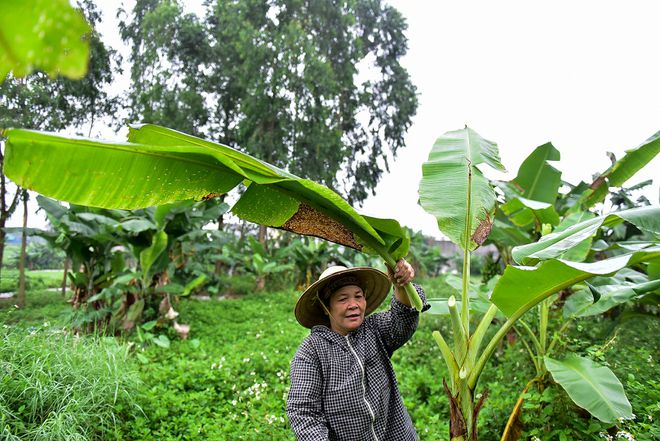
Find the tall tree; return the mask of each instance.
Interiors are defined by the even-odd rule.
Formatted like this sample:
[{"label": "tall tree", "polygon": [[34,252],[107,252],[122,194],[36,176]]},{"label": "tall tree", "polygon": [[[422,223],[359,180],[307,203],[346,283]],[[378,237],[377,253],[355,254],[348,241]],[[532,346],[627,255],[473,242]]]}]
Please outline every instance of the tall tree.
[{"label": "tall tree", "polygon": [[185,14],[176,0],[137,0],[131,17],[122,23],[122,38],[131,44],[133,61],[131,99],[133,117],[214,139],[236,147],[298,175],[317,180],[339,191],[353,203],[360,203],[372,192],[391,159],[404,144],[404,136],[417,107],[417,98],[408,74],[398,61],[407,51],[406,24],[400,13],[380,0],[325,1],[267,0],[207,1],[204,21],[192,14]]},{"label": "tall tree", "polygon": [[[90,48],[90,57],[87,74],[79,81],[61,77],[52,80],[45,72],[37,71],[24,78],[15,78],[10,75],[0,85],[0,128],[17,127],[53,131],[74,128],[81,133],[90,135],[95,122],[104,116],[114,114],[118,107],[118,98],[110,96],[106,90],[113,80],[113,75],[119,67],[116,52],[104,44],[97,32],[93,31],[89,36]],[[7,181],[3,172],[0,176],[0,270],[4,251],[5,237],[4,226],[17,207],[20,191]],[[93,26],[102,19],[92,0],[83,0],[78,3],[88,22]],[[3,171],[4,157],[0,152],[0,171]]]}]

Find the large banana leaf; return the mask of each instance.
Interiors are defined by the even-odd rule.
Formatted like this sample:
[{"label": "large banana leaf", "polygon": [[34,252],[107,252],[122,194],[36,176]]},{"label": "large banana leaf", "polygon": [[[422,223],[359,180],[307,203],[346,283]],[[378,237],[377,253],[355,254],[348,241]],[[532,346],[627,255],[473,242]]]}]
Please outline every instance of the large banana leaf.
[{"label": "large banana leaf", "polygon": [[584,194],[581,200],[584,206],[588,208],[603,200],[607,194],[610,187],[620,187],[631,177],[655,158],[660,151],[660,130],[636,148],[627,151],[623,158],[617,161],[607,170],[600,175],[591,185],[589,191]]},{"label": "large banana leaf", "polygon": [[555,381],[563,387],[574,402],[579,406],[585,409],[600,420],[609,423],[614,423],[620,418],[632,418],[632,407],[625,394],[622,384],[609,368],[597,364],[587,358],[572,355],[563,360],[556,360],[546,356],[544,360],[547,368],[551,373]]},{"label": "large banana leaf", "polygon": [[[610,283],[596,286],[591,285],[591,289],[584,289],[577,292],[569,297],[564,307],[564,317],[587,317],[601,314],[611,309],[616,306],[645,296],[646,294],[660,290],[660,279],[636,283],[629,282],[620,280],[616,278],[609,278]],[[594,291],[596,292],[598,299],[594,302]]]},{"label": "large banana leaf", "polygon": [[541,238],[538,242],[517,247],[512,250],[513,257],[516,262],[524,264],[534,263],[538,261],[557,257],[593,236],[601,226],[613,226],[625,221],[630,222],[642,230],[655,234],[660,234],[660,205],[635,208],[601,216],[578,223],[562,231],[552,233]]},{"label": "large banana leaf", "polygon": [[[300,234],[315,236],[363,251],[375,252],[385,259],[388,265],[393,266],[397,258],[407,255],[409,242],[406,231],[394,220],[369,220],[360,215],[340,196],[328,188],[309,180],[299,178],[285,171],[228,147],[154,125],[131,127],[128,143],[102,142],[90,139],[65,137],[46,133],[15,129],[7,130],[5,173],[17,184],[55,198],[79,204],[109,208],[138,208],[169,203],[180,200],[213,197],[227,192],[243,181],[249,187],[232,211],[246,220],[291,231]],[[416,308],[421,309],[421,300],[410,284],[405,288]]]},{"label": "large banana leaf", "polygon": [[467,127],[463,129],[446,133],[436,140],[427,160],[423,165],[423,177],[419,185],[420,204],[429,213],[436,217],[440,231],[448,237],[451,241],[465,249],[475,249],[486,239],[492,227],[495,202],[495,193],[489,182],[476,166],[484,163],[498,170],[504,171],[496,144],[483,138],[473,130]]},{"label": "large banana leaf", "polygon": [[544,202],[550,204],[554,204],[560,184],[561,172],[549,164],[548,161],[560,161],[560,153],[551,143],[547,143],[538,147],[524,160],[519,169],[516,177],[511,181],[521,193],[523,197],[530,200]]},{"label": "large banana leaf", "polygon": [[4,79],[9,71],[13,71],[14,76],[23,77],[38,68],[53,77],[59,74],[74,79],[83,77],[87,71],[89,51],[89,39],[84,37],[91,31],[81,12],[72,7],[69,0],[3,0],[0,4],[0,84]]},{"label": "large banana leaf", "polygon": [[[561,255],[565,260],[576,261],[584,261],[590,252],[593,240],[593,236],[590,236]],[[577,212],[569,214],[561,220],[560,224],[555,228],[554,232],[558,233],[564,231],[570,227],[579,223],[597,217],[594,213],[584,210],[586,211]]]},{"label": "large banana leaf", "polygon": [[520,316],[546,298],[563,289],[597,275],[613,274],[625,267],[643,261],[649,261],[660,258],[660,246],[656,246],[634,253],[622,255],[592,263],[584,263],[553,259],[541,262],[538,267],[524,267],[508,266],[499,280],[490,299],[507,317]]}]

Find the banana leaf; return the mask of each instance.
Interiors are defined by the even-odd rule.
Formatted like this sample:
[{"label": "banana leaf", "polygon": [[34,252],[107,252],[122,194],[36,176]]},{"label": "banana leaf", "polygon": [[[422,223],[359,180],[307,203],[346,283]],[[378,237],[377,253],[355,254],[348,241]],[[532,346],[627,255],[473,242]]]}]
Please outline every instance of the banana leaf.
[{"label": "banana leaf", "polygon": [[632,407],[625,394],[622,384],[609,368],[599,365],[587,358],[572,355],[563,360],[557,360],[544,356],[545,365],[555,381],[562,386],[572,400],[579,406],[585,409],[601,421],[608,423],[614,423],[620,418],[632,418]]},{"label": "banana leaf", "polygon": [[37,69],[45,72],[52,77],[61,75],[74,79],[82,78],[86,74],[89,55],[89,39],[85,37],[92,32],[81,12],[73,8],[69,0],[3,0],[0,4],[0,83],[3,82],[9,71],[13,71],[14,76],[23,77]]},{"label": "banana leaf", "polygon": [[501,206],[502,210],[516,226],[523,227],[535,222],[542,225],[543,224],[557,225],[561,222],[559,216],[556,212],[554,206],[550,203],[543,202],[536,200],[532,200],[521,197],[516,197],[509,200]]},{"label": "banana leaf", "polygon": [[641,230],[656,234],[660,234],[660,205],[646,206],[604,215],[575,224],[562,231],[554,232],[543,237],[536,243],[515,247],[512,251],[512,255],[515,261],[526,265],[535,263],[539,260],[551,259],[559,256],[590,238],[596,233],[601,226],[607,226],[611,227],[626,221],[632,223]]},{"label": "banana leaf", "polygon": [[500,171],[505,170],[500,160],[496,144],[483,138],[469,127],[464,129],[448,132],[436,140],[427,160],[423,165],[423,177],[419,185],[420,204],[426,211],[436,217],[439,229],[453,242],[465,249],[474,250],[485,241],[492,227],[495,204],[495,193],[489,182],[476,165],[484,163]]},{"label": "banana leaf", "polygon": [[508,266],[496,285],[490,300],[508,317],[520,316],[546,298],[559,291],[597,275],[606,275],[615,273],[625,267],[639,262],[650,261],[660,258],[660,246],[641,251],[618,256],[592,263],[584,263],[553,259],[541,262],[538,267],[522,267]]},{"label": "banana leaf", "polygon": [[[601,314],[619,305],[634,300],[640,299],[650,293],[657,292],[660,288],[660,280],[654,280],[637,283],[632,283],[619,280],[616,278],[609,278],[612,283],[595,286],[590,283],[590,289],[584,289],[577,292],[569,297],[564,306],[564,317],[587,317]],[[597,299],[595,300],[594,290],[597,294]]]},{"label": "banana leaf", "polygon": [[550,143],[546,143],[536,148],[523,162],[519,168],[517,176],[511,181],[518,189],[523,197],[530,200],[554,204],[561,181],[561,172],[549,164],[548,161],[560,161],[560,152]]},{"label": "banana leaf", "polygon": [[[71,138],[40,132],[16,129],[7,130],[5,173],[18,185],[61,200],[97,207],[130,209],[165,204],[188,199],[204,199],[224,194],[244,181],[248,188],[232,209],[233,213],[245,220],[290,231],[299,234],[315,236],[362,251],[378,253],[390,267],[401,257],[407,254],[409,243],[407,232],[394,220],[368,220],[359,214],[338,194],[326,187],[309,180],[299,178],[287,172],[229,147],[154,125],[131,126],[128,143],[105,142],[82,138]],[[405,288],[414,306],[421,311],[421,300],[410,283]]]},{"label": "banana leaf", "polygon": [[660,131],[654,134],[638,147],[627,151],[623,158],[617,161],[609,168],[594,180],[588,191],[582,195],[581,202],[585,208],[591,207],[597,203],[602,202],[607,194],[610,187],[620,187],[630,178],[655,158],[660,151]]}]

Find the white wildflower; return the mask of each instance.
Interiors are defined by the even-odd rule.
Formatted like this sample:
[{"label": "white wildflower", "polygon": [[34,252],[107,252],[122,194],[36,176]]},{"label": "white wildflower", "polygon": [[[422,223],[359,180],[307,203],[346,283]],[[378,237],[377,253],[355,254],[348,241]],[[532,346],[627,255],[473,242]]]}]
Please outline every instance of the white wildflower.
[{"label": "white wildflower", "polygon": [[634,436],[630,433],[626,431],[622,430],[619,430],[616,435],[616,439],[621,439],[629,441],[633,441],[635,440]]}]

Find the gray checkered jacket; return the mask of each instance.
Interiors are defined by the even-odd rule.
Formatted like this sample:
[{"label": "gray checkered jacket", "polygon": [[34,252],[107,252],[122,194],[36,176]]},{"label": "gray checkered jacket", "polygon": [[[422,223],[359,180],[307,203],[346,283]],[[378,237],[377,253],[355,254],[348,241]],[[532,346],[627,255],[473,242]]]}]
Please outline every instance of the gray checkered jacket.
[{"label": "gray checkered jacket", "polygon": [[[323,325],[313,327],[309,336],[302,342],[291,363],[291,386],[287,401],[287,416],[298,441],[336,440],[341,441],[405,441],[418,439],[411,420],[404,406],[390,359],[394,351],[411,338],[419,323],[419,314],[415,309],[402,304],[392,297],[390,310],[368,316],[360,327],[344,337]],[[415,286],[425,305],[424,310],[429,308],[421,287]]]}]

